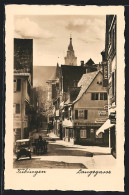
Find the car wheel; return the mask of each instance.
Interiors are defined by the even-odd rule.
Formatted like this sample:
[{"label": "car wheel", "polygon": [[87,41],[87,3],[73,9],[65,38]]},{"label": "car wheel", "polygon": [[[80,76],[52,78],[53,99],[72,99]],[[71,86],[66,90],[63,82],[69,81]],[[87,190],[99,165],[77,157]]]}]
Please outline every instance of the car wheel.
[{"label": "car wheel", "polygon": [[17,159],[18,161],[19,157],[17,154]]}]

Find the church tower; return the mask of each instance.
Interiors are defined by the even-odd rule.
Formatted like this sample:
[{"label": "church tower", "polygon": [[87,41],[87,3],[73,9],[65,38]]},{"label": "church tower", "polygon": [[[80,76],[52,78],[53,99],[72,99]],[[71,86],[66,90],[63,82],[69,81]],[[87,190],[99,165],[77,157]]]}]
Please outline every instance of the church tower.
[{"label": "church tower", "polygon": [[65,59],[65,65],[70,65],[77,66],[77,57],[75,57],[75,56],[72,44],[72,39],[70,35],[70,42],[68,47],[67,56],[63,59]]}]

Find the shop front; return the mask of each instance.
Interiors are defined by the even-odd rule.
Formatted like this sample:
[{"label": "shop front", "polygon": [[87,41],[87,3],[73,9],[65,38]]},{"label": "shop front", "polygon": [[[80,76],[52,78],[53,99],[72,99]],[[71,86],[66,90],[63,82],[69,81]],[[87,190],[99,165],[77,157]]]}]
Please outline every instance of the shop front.
[{"label": "shop front", "polygon": [[74,130],[74,139],[75,144],[86,145],[98,145],[96,137],[96,132],[97,130],[100,126],[100,124],[94,123],[75,123]]},{"label": "shop front", "polygon": [[108,147],[109,147],[109,151],[111,152],[116,150],[116,137],[115,133],[116,135],[115,131],[116,133],[115,127],[116,129],[115,124],[112,124],[109,118],[96,132],[96,136],[99,136],[99,134],[103,134],[103,144]]},{"label": "shop front", "polygon": [[73,122],[67,119],[64,119],[64,121],[62,121],[63,135],[63,140],[67,142],[69,142],[73,144],[74,144],[74,135]]}]

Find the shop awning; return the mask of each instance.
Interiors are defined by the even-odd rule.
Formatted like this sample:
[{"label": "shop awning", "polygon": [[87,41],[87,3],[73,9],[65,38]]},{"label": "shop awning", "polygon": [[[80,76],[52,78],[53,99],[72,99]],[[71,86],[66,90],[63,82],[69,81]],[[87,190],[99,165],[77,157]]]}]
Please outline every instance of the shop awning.
[{"label": "shop awning", "polygon": [[69,120],[66,119],[65,118],[63,122],[62,120],[62,126],[65,127],[71,127],[72,128],[73,126],[73,122]]},{"label": "shop awning", "polygon": [[106,130],[114,126],[116,124],[111,124],[109,118],[96,132],[97,137],[99,133],[104,133],[104,130]]}]

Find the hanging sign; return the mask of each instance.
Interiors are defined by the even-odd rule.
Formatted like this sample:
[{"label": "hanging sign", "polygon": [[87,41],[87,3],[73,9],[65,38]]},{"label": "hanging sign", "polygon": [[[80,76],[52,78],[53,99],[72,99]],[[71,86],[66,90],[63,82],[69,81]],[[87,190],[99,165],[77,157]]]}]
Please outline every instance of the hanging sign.
[{"label": "hanging sign", "polygon": [[105,61],[102,63],[103,69],[103,87],[107,87],[108,85],[108,65],[107,61]]}]

